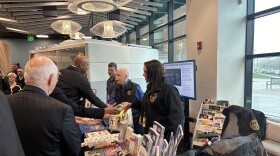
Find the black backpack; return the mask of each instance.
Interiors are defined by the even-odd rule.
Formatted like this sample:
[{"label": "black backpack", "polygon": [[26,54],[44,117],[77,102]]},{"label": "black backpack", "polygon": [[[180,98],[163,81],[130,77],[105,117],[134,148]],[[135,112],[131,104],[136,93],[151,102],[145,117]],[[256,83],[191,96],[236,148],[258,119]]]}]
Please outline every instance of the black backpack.
[{"label": "black backpack", "polygon": [[259,128],[259,133],[258,135],[261,140],[264,140],[265,139],[266,131],[266,117],[264,113],[260,111],[252,109],[253,114],[255,115],[256,119],[258,122],[260,129]]}]

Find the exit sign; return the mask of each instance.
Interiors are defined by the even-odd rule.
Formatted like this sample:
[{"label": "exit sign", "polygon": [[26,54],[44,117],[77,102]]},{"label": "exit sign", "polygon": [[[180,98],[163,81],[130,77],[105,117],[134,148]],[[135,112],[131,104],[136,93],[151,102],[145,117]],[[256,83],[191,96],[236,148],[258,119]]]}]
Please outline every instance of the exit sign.
[{"label": "exit sign", "polygon": [[27,36],[28,41],[30,42],[34,41],[34,36],[28,35],[30,36]]}]

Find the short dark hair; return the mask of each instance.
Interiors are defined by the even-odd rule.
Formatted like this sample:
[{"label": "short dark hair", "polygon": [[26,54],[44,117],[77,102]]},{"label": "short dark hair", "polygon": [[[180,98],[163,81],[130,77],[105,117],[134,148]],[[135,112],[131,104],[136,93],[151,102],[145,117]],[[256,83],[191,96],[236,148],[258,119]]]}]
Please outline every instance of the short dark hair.
[{"label": "short dark hair", "polygon": [[164,80],[164,70],[163,66],[160,61],[156,60],[150,60],[152,61],[148,61],[144,63],[145,66],[147,70],[147,78],[149,81],[151,85],[151,90],[150,90],[151,92],[155,91],[155,90]]},{"label": "short dark hair", "polygon": [[117,64],[114,62],[110,62],[108,65],[108,67],[114,67],[117,71]]}]

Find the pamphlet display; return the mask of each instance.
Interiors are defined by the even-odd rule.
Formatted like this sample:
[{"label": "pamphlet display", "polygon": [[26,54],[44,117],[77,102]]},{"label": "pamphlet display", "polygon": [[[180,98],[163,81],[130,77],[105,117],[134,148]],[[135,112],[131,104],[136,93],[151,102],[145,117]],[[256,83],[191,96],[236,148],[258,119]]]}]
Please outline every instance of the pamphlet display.
[{"label": "pamphlet display", "polygon": [[213,133],[218,135],[219,137],[221,134],[223,125],[225,118],[225,117],[222,113],[223,109],[227,107],[228,107],[228,101],[222,101],[206,100],[201,106],[197,119],[197,120],[194,133],[193,140],[192,142],[194,146],[202,146],[207,142],[208,142],[207,138],[200,138],[201,134],[206,134]]}]

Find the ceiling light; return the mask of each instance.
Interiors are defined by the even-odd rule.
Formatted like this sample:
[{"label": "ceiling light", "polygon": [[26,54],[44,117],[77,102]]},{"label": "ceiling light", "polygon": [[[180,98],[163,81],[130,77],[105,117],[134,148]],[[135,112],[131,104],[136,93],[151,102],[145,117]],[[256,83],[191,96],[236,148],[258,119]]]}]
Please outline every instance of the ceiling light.
[{"label": "ceiling light", "polygon": [[37,38],[48,38],[50,36],[46,35],[36,35]]},{"label": "ceiling light", "polygon": [[0,17],[0,21],[10,22],[17,23],[19,22],[16,20],[6,18]]},{"label": "ceiling light", "polygon": [[123,26],[121,22],[114,20],[106,20],[108,21],[103,21],[98,23],[91,28],[90,31],[94,34],[103,38],[115,38],[121,35],[128,30]]},{"label": "ceiling light", "polygon": [[6,27],[7,30],[9,30],[23,33],[28,34],[30,33],[27,31],[14,28]]},{"label": "ceiling light", "polygon": [[85,35],[83,33],[77,32],[75,33],[73,33],[69,35],[71,37],[69,38],[76,39],[82,39]]},{"label": "ceiling light", "polygon": [[92,37],[90,36],[84,36],[83,39],[92,39]]},{"label": "ceiling light", "polygon": [[67,9],[74,13],[80,15],[85,15],[91,13],[88,11],[86,11],[82,9],[77,7],[77,1],[73,1],[75,2],[69,3],[69,4],[67,8],[69,8]]},{"label": "ceiling light", "polygon": [[80,24],[76,22],[69,20],[60,20],[53,22],[51,25],[52,28],[56,31],[62,34],[71,34],[77,32],[82,28]]},{"label": "ceiling light", "polygon": [[88,11],[95,12],[108,12],[116,10],[117,8],[122,6],[132,1],[133,0],[80,0],[76,2],[77,6],[78,7]]},{"label": "ceiling light", "polygon": [[149,40],[146,38],[141,39],[144,41]]}]

